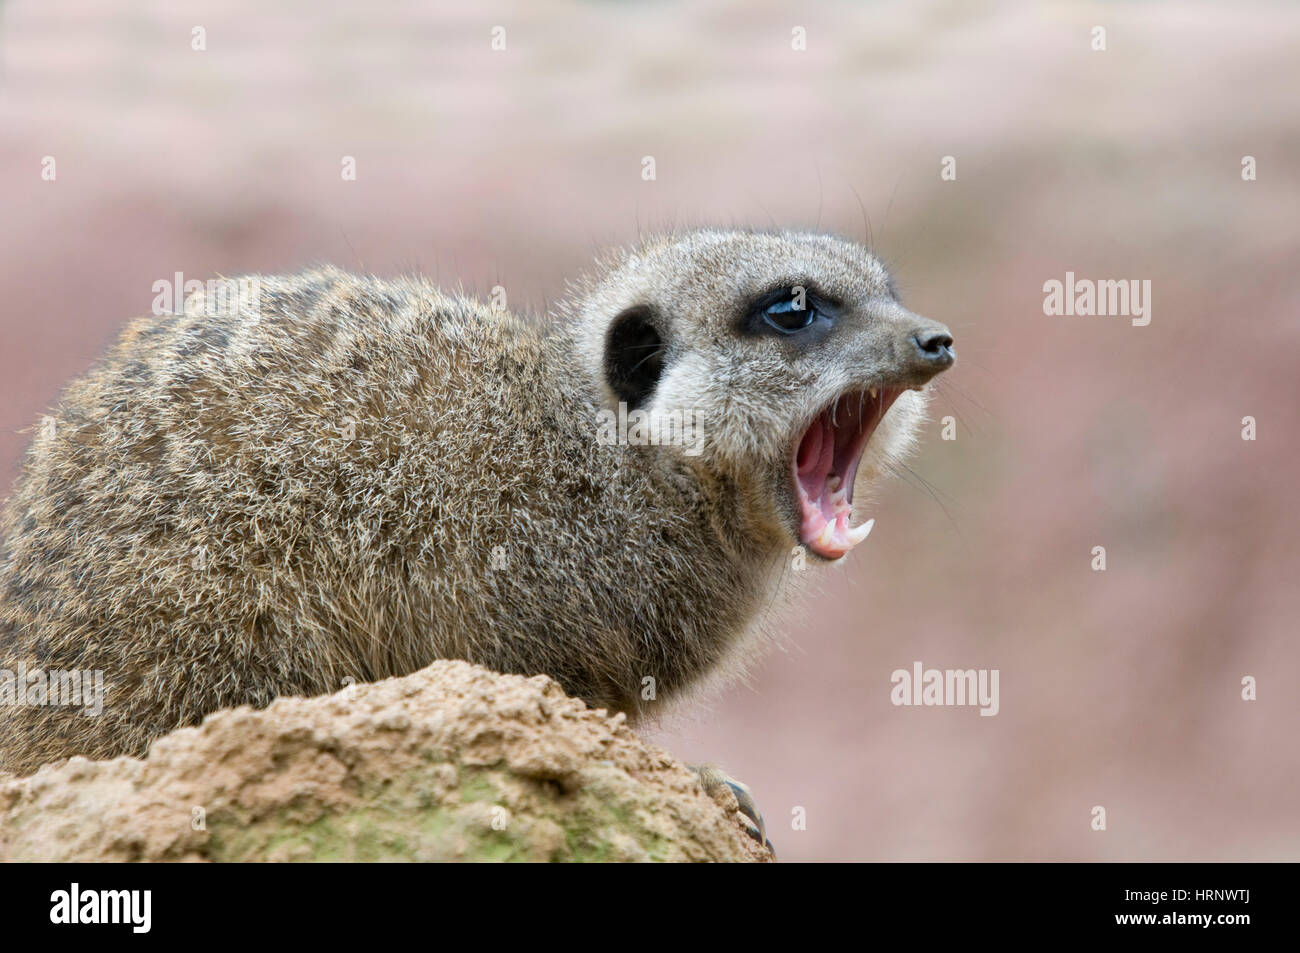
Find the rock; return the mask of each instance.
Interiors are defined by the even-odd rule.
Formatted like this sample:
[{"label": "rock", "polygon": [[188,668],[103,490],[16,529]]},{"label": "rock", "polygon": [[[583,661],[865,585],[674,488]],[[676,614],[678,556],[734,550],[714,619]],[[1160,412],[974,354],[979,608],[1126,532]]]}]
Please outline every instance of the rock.
[{"label": "rock", "polygon": [[328,697],[280,699],[261,711],[246,706],[215,713],[197,727],[180,729],[154,742],[146,758],[92,762],[80,757],[45,767],[27,779],[0,776],[0,861],[643,861],[763,861],[771,856],[745,834],[733,798],[710,799],[690,771],[659,749],[644,743],[616,716],[568,697],[552,679],[497,674],[463,662],[439,662],[410,676],[351,687]]}]

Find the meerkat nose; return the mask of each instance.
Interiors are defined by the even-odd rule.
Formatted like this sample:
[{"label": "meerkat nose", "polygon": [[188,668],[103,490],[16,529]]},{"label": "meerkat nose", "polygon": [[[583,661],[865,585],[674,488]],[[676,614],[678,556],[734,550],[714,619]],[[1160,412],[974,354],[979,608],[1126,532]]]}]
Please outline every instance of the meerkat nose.
[{"label": "meerkat nose", "polygon": [[928,328],[920,329],[912,334],[912,341],[921,360],[937,369],[945,369],[955,362],[955,353],[952,348],[953,338],[946,328],[938,325]]}]

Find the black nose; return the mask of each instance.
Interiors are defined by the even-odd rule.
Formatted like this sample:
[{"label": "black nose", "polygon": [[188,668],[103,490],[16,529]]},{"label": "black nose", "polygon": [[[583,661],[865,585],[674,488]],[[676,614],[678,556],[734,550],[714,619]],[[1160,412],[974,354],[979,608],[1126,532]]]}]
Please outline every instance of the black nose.
[{"label": "black nose", "polygon": [[955,360],[955,354],[952,349],[953,339],[946,329],[930,329],[915,332],[912,340],[921,358],[930,365],[940,369],[950,366]]}]

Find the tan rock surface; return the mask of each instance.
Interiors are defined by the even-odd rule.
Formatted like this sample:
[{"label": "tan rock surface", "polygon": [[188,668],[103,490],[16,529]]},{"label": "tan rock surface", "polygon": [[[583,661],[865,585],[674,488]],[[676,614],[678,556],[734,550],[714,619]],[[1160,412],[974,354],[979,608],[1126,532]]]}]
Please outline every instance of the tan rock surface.
[{"label": "tan rock surface", "polygon": [[264,710],[242,707],[213,714],[198,727],[181,729],[155,742],[146,759],[73,760],[45,767],[29,778],[0,780],[0,861],[290,861],[428,861],[583,860],[750,861],[769,858],[743,831],[733,798],[724,794],[717,803],[704,793],[691,772],[665,752],[642,742],[617,715],[589,709],[548,678],[499,675],[463,662],[439,662],[411,676],[356,686],[327,697],[280,699]]}]

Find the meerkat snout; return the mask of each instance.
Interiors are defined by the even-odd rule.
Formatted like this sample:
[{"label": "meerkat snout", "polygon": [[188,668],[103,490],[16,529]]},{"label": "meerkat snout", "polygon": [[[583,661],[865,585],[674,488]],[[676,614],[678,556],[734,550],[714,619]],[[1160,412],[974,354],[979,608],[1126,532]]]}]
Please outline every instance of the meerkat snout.
[{"label": "meerkat snout", "polygon": [[[861,489],[909,448],[923,415],[926,383],[955,359],[948,330],[903,308],[884,265],[859,244],[805,233],[707,230],[655,238],[600,263],[548,325],[444,292],[420,277],[384,280],[327,269],[238,280],[239,295],[195,295],[184,312],[137,319],[100,363],[66,389],[29,449],[18,484],[0,516],[0,770],[27,772],[56,757],[141,754],[153,738],[223,707],[334,691],[355,681],[407,674],[440,658],[461,658],[504,672],[550,675],[590,705],[641,716],[712,675],[733,674],[754,658],[759,620],[796,548],[836,561],[866,536]],[[79,672],[102,674],[102,714],[63,705],[46,685],[39,704],[15,704],[18,681]]]}]

